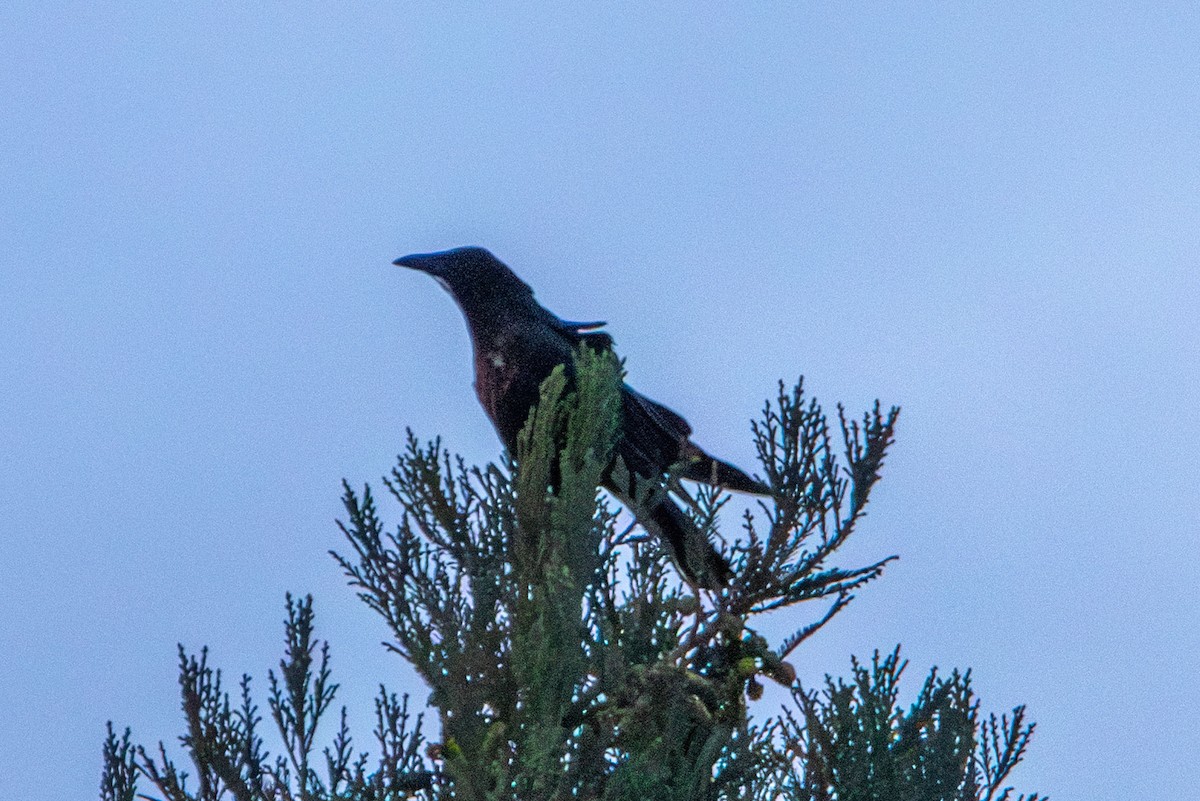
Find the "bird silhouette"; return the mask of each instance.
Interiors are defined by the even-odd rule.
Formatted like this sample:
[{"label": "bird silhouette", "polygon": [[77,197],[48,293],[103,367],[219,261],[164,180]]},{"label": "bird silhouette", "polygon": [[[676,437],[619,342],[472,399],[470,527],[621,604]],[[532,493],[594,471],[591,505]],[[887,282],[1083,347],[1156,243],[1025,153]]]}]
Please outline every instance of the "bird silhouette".
[{"label": "bird silhouette", "polygon": [[[451,294],[464,314],[473,343],[476,394],[506,448],[513,451],[531,409],[539,400],[541,383],[561,364],[571,378],[574,352],[582,343],[597,350],[612,349],[612,337],[600,330],[604,322],[572,322],[561,319],[536,302],[532,289],[490,252],[480,247],[464,247],[441,252],[403,256],[393,263],[429,274]],[[682,416],[623,384],[621,394],[621,421],[613,462],[604,472],[603,485],[625,505],[647,531],[664,542],[679,571],[690,583],[713,590],[728,584],[732,574],[728,563],[691,519],[665,492],[654,495],[648,503],[638,497],[637,482],[657,481],[675,465],[682,465],[680,477],[743,492],[766,495],[770,490],[738,468],[709,455],[690,440],[691,427]],[[623,460],[627,473],[612,469],[619,459]]]}]

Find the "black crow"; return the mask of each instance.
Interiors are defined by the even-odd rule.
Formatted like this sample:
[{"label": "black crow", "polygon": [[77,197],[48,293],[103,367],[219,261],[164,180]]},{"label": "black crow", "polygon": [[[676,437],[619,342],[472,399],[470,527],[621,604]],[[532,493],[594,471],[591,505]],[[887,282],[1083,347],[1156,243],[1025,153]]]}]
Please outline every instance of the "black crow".
[{"label": "black crow", "polygon": [[[611,349],[612,337],[598,330],[603,322],[578,323],[562,320],[536,302],[531,288],[488,251],[475,246],[435,253],[409,255],[396,260],[394,264],[429,273],[451,294],[464,314],[473,340],[476,394],[505,446],[512,452],[531,409],[538,402],[540,386],[556,366],[563,365],[571,374],[574,350],[583,342],[596,349]],[[681,477],[743,492],[767,494],[767,488],[734,466],[710,456],[689,440],[691,428],[682,416],[636,392],[626,384],[622,388],[620,437],[614,449],[630,473],[652,482],[661,478],[673,465],[683,464]],[[644,509],[634,500],[634,487],[618,485],[609,468],[602,484],[630,509],[645,529],[665,542],[679,570],[690,583],[712,589],[728,584],[731,574],[729,565],[682,509],[664,493]]]}]

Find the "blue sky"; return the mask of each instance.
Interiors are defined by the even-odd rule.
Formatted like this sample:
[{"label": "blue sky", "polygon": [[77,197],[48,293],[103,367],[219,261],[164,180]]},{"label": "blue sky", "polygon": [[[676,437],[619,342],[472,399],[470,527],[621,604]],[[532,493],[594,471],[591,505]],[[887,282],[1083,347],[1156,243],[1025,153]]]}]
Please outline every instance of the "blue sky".
[{"label": "blue sky", "polygon": [[1200,13],[1193,4],[864,4],[848,7],[628,4],[578,10],[552,4],[47,4],[16,1],[0,8],[0,680],[0,798],[94,798],[104,721],[112,719],[148,744],[180,732],[174,645],[207,646],[229,674],[252,673],[260,692],[281,651],[284,592],[312,592],[354,726],[365,738],[377,682],[425,696],[407,668],[378,645],[387,633],[345,585],[333,562],[340,478],[375,482],[391,465],[407,425],[480,463],[500,448],[471,391],[469,343],[457,308],[433,282],[388,264],[402,253],[481,243],[508,262],[561,317],[608,320],[635,386],[688,416],[706,448],[753,468],[748,422],[779,380],[803,375],[820,400],[864,410],[874,398],[904,406],[897,444],[847,565],[898,552],[902,558],[795,659],[805,681],[847,670],[849,656],[903,643],[915,683],[929,666],[970,668],[988,710],[1027,703],[1040,728],[1016,784],[1065,799],[1192,799],[1197,783],[1200,628],[1196,444],[1200,437]]}]

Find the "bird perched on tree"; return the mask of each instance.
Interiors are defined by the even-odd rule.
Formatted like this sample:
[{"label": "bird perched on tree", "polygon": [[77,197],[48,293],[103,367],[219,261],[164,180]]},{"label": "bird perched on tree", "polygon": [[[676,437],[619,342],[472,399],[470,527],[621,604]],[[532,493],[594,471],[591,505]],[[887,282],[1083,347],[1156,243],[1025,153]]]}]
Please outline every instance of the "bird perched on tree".
[{"label": "bird perched on tree", "polygon": [[[442,252],[410,255],[397,259],[394,264],[429,273],[452,295],[465,316],[473,342],[476,394],[505,446],[512,452],[532,407],[538,402],[541,384],[559,364],[571,375],[574,350],[582,343],[598,350],[612,348],[612,337],[599,330],[603,322],[580,323],[562,320],[536,302],[531,288],[485,248],[465,247]],[[626,384],[622,386],[620,431],[613,457],[622,459],[630,474],[655,482],[674,465],[683,464],[681,477],[747,493],[766,494],[768,489],[736,467],[708,455],[690,440],[691,428],[682,416],[640,394]],[[635,500],[635,487],[618,485],[611,468],[605,471],[603,485],[630,509],[645,529],[665,542],[680,572],[692,583],[711,589],[726,585],[731,575],[729,565],[685,512],[665,493],[656,497],[646,509]]]}]

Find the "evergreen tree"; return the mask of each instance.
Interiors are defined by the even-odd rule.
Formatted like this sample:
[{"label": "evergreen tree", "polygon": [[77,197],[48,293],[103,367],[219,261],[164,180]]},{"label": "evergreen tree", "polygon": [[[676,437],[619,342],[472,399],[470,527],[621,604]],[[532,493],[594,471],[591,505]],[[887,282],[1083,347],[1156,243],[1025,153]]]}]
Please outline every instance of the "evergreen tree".
[{"label": "evergreen tree", "polygon": [[[879,576],[891,557],[855,569],[832,566],[831,558],[857,527],[893,436],[898,410],[876,408],[854,421],[837,408],[838,445],[822,407],[785,385],[752,427],[761,467],[775,498],[744,515],[740,540],[724,547],[737,577],[721,592],[698,591],[678,581],[662,549],[596,490],[618,435],[620,366],[610,353],[579,352],[573,383],[560,368],[545,383],[516,448],[503,465],[469,468],[434,441],[423,445],[412,435],[385,485],[402,509],[398,527],[386,533],[371,489],[344,488],[346,553],[334,556],[366,604],[383,617],[394,636],[388,647],[410,662],[428,686],[441,733],[427,743],[420,716],[383,687],[377,700],[373,760],[351,739],[344,708],[328,746],[317,746],[317,727],[330,713],[337,688],[331,681],[328,645],[315,640],[312,601],[287,598],[286,654],[269,679],[268,711],[282,742],[280,754],[267,753],[247,676],[233,700],[206,656],[179,652],[186,732],[179,740],[192,768],[179,767],[163,743],[151,751],[108,729],[101,797],[106,801],[130,801],[142,786],[169,801],[356,799],[378,801],[415,797],[470,800],[657,799],[1008,801],[1007,775],[1023,756],[1033,727],[1018,707],[1010,717],[981,719],[968,674],[930,675],[909,712],[898,707],[899,652],[854,668],[850,683],[828,679],[823,693],[802,689],[787,657],[844,608],[856,590]],[[641,487],[643,498],[668,491],[687,501],[702,529],[714,536],[727,496],[705,488],[690,496],[674,475]],[[753,627],[764,615],[814,600],[824,606],[774,648]],[[794,707],[754,724],[748,707],[762,696],[764,678],[791,688]]]}]

